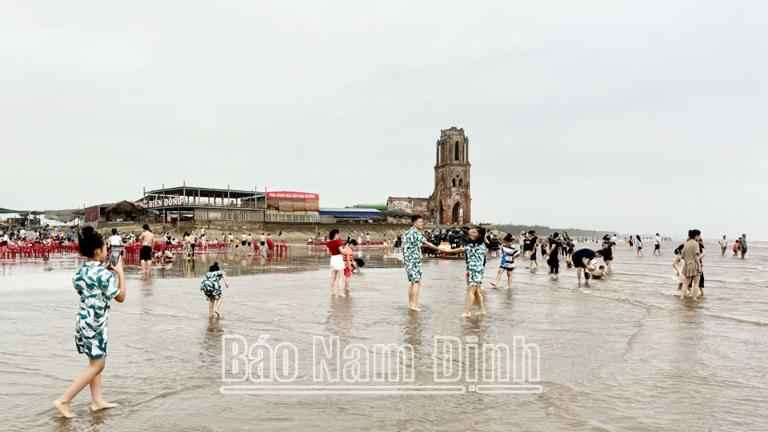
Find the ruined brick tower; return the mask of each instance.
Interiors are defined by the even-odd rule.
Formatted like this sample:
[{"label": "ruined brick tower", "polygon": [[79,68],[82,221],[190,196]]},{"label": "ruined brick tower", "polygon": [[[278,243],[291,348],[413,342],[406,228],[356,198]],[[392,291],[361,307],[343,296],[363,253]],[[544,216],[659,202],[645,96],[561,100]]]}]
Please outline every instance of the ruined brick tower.
[{"label": "ruined brick tower", "polygon": [[469,141],[462,129],[452,127],[441,131],[440,137],[436,144],[436,158],[434,191],[430,197],[433,220],[442,225],[457,224],[467,224],[471,222],[470,170],[469,155]]}]

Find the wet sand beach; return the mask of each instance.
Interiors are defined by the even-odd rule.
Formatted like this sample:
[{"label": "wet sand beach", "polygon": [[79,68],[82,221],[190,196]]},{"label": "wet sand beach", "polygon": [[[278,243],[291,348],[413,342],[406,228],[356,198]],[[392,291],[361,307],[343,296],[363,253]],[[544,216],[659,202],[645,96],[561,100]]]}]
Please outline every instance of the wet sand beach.
[{"label": "wet sand beach", "polygon": [[[0,336],[0,426],[4,430],[190,430],[325,430],[348,431],[371,430],[660,430],[768,430],[768,383],[766,363],[768,356],[768,244],[753,241],[747,260],[720,257],[716,244],[709,244],[705,260],[706,296],[702,301],[678,301],[671,265],[675,243],[665,243],[663,255],[638,258],[626,245],[617,245],[613,276],[578,289],[574,271],[561,266],[561,280],[549,281],[544,260],[539,260],[539,273],[526,272],[527,259],[519,260],[511,290],[490,288],[500,258],[487,259],[485,291],[488,315],[461,318],[465,297],[463,260],[425,259],[421,314],[408,311],[405,273],[397,259],[383,257],[380,251],[365,252],[367,264],[362,275],[353,277],[350,297],[334,299],[329,295],[327,258],[298,246],[291,257],[263,261],[258,257],[195,257],[194,264],[177,261],[168,269],[156,269],[153,280],[141,281],[135,268],[128,269],[128,297],[124,304],[113,304],[109,320],[109,354],[103,380],[105,398],[122,406],[96,414],[87,412],[90,396],[86,389],[72,403],[77,419],[62,420],[49,405],[86,365],[86,358],[76,352],[72,332],[78,300],[70,279],[80,260],[73,256],[42,261],[0,261],[0,321],[4,330]],[[262,334],[309,349],[312,336],[335,335],[345,342],[410,344],[415,348],[417,382],[429,382],[434,336],[476,337],[479,342],[510,343],[516,335],[540,347],[542,393],[525,395],[494,395],[471,393],[455,395],[221,395],[222,335],[239,335],[255,338]],[[228,274],[231,287],[223,290],[222,320],[208,320],[206,302],[199,289],[200,277],[215,259]]]}]

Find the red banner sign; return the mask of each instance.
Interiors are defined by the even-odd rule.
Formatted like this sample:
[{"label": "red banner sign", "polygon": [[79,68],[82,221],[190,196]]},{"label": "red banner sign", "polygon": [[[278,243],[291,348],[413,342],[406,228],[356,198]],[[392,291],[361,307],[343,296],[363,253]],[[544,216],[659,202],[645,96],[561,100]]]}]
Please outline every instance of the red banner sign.
[{"label": "red banner sign", "polygon": [[319,200],[319,195],[314,193],[299,192],[283,191],[269,191],[265,193],[267,199],[284,199],[307,200]]}]

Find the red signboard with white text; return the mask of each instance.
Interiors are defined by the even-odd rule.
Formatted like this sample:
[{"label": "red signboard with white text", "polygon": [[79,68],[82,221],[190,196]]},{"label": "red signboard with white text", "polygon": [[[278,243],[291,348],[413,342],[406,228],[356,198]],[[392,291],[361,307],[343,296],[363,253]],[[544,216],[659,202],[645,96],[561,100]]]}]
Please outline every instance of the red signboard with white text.
[{"label": "red signboard with white text", "polygon": [[314,193],[301,192],[285,191],[270,191],[266,192],[266,199],[292,200],[319,200],[319,195]]}]

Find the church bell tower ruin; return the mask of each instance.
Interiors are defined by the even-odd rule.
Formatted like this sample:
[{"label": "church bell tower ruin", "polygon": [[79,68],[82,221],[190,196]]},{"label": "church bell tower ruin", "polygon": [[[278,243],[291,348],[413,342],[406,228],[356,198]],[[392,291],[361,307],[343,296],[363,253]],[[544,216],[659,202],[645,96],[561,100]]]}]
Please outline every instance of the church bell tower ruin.
[{"label": "church bell tower ruin", "polygon": [[469,141],[463,129],[453,127],[442,130],[436,145],[436,157],[434,169],[434,188],[432,193],[428,198],[422,197],[388,197],[387,204],[387,210],[408,214],[417,214],[421,215],[430,222],[439,225],[468,225],[471,221],[470,169],[469,156]]},{"label": "church bell tower ruin", "polygon": [[434,168],[434,191],[430,197],[433,219],[437,223],[444,225],[459,225],[471,223],[471,206],[469,148],[469,141],[463,129],[452,127],[442,130],[436,145],[436,162]]}]

